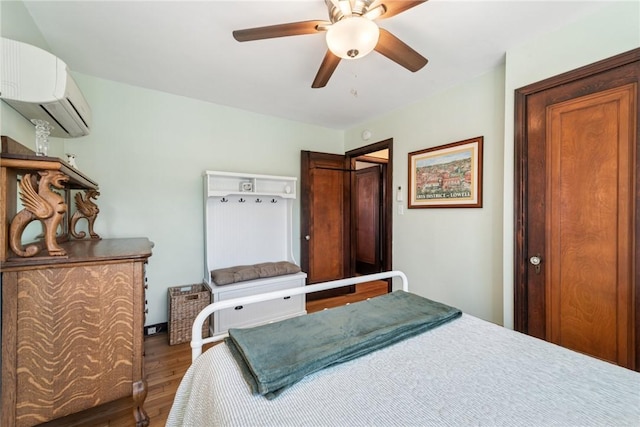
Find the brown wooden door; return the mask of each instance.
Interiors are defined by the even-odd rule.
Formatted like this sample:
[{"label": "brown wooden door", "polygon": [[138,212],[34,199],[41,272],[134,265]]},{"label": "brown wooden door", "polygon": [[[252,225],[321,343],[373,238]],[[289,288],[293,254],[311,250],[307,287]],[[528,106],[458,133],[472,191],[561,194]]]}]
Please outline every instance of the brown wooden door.
[{"label": "brown wooden door", "polygon": [[517,131],[516,258],[516,329],[563,346],[633,369],[638,369],[638,296],[636,262],[638,258],[636,221],[639,217],[638,188],[638,109],[640,70],[640,49],[633,53],[596,64],[519,90],[517,94],[517,115],[521,124]]},{"label": "brown wooden door", "polygon": [[356,273],[367,274],[380,272],[381,258],[380,260],[381,220],[382,193],[381,189],[382,169],[383,165],[377,165],[358,170],[355,177],[356,204],[355,208],[356,248]]},{"label": "brown wooden door", "polygon": [[[350,211],[349,206],[350,190],[350,176],[344,155],[301,151],[301,267],[307,274],[307,283],[310,284],[352,276],[350,257]],[[350,287],[306,295],[307,301],[350,292]]]}]

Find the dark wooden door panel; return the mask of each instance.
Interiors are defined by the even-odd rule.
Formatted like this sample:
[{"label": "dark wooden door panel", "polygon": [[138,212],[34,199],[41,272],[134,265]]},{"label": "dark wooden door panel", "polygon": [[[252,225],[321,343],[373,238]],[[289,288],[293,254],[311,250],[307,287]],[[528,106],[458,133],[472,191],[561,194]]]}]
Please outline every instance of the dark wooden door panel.
[{"label": "dark wooden door panel", "polygon": [[[640,97],[640,48],[590,66],[516,90],[516,178],[515,325],[517,330],[634,369],[640,369],[640,319],[638,312],[640,293],[636,263],[639,257],[637,224],[640,219],[638,140],[638,101]],[[528,262],[531,256],[543,258],[539,269]]]},{"label": "dark wooden door panel", "polygon": [[[310,282],[320,282],[344,277],[344,266],[342,254],[345,231],[343,221],[344,203],[342,193],[343,180],[342,172],[324,169],[313,169],[311,173],[312,187],[311,193],[315,196],[311,201],[311,220],[314,227],[308,232],[311,237],[309,241],[309,264]],[[328,254],[337,255],[339,256],[328,256]]]},{"label": "dark wooden door panel", "polygon": [[380,237],[381,229],[380,224],[381,190],[381,165],[374,166],[359,170],[356,173],[356,247],[356,272],[363,274],[372,273],[380,271]]},{"label": "dark wooden door panel", "polygon": [[[348,171],[345,167],[345,156],[333,154],[301,151],[301,237],[301,267],[307,274],[307,283],[310,284],[347,277],[350,273],[349,244],[349,190],[350,180]],[[351,289],[346,288],[306,295],[308,300],[343,294]]]}]

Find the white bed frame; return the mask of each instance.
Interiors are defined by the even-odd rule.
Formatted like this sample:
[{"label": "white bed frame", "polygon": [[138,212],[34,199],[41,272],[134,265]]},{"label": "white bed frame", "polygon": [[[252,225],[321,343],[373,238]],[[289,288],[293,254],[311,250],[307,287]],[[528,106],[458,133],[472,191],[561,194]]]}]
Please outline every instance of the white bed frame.
[{"label": "white bed frame", "polygon": [[[526,427],[551,425],[610,426],[637,426],[640,419],[640,374],[635,372],[477,318],[465,313],[456,320],[351,361],[310,375],[286,391],[286,395],[272,400],[251,392],[234,356],[226,345],[215,345],[200,356],[202,343],[217,341],[221,338],[201,340],[201,323],[213,312],[239,303],[248,304],[271,298],[280,298],[293,292],[285,289],[211,304],[198,316],[193,329],[193,358],[199,357],[184,375],[167,420],[167,426],[203,425],[232,426],[244,425],[291,426],[311,424],[315,419],[328,426],[361,425],[380,426],[429,425],[501,425]],[[295,289],[298,296],[311,292],[393,277],[396,286],[402,278],[404,291],[409,289],[404,273],[394,271],[311,285]]]},{"label": "white bed frame", "polygon": [[229,335],[225,333],[208,338],[202,338],[202,326],[206,319],[214,313],[223,309],[296,295],[309,293],[374,281],[397,277],[402,280],[402,290],[408,291],[408,280],[405,274],[399,271],[384,272],[315,284],[292,289],[287,289],[215,302],[207,306],[197,315],[192,328],[192,338],[191,342],[192,354],[192,362],[202,354],[202,346],[209,343],[218,342]]}]

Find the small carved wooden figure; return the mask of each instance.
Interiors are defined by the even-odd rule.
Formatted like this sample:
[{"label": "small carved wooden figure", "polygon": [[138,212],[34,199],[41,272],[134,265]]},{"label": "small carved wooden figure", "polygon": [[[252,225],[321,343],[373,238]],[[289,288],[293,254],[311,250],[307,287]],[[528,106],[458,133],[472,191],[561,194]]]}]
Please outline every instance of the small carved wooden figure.
[{"label": "small carved wooden figure", "polygon": [[75,229],[77,222],[82,218],[86,218],[88,222],[88,228],[91,239],[97,240],[101,239],[99,235],[94,232],[94,223],[99,212],[99,208],[91,199],[97,199],[101,193],[97,190],[93,189],[84,190],[86,195],[84,199],[81,193],[76,193],[75,196],[76,206],[77,210],[73,215],[70,220],[69,232],[74,238],[81,239],[87,235],[84,231],[76,232]]},{"label": "small carved wooden figure", "polygon": [[19,256],[24,257],[30,257],[39,253],[41,249],[38,244],[31,244],[24,248],[21,243],[22,235],[27,225],[35,220],[41,221],[44,227],[44,240],[45,246],[50,256],[65,256],[67,252],[58,245],[56,238],[57,230],[67,210],[63,197],[50,188],[64,189],[64,183],[70,180],[68,176],[59,171],[39,171],[39,183],[35,175],[25,174],[20,182],[20,198],[24,207],[21,211],[17,213],[11,222],[9,233],[11,250]]}]

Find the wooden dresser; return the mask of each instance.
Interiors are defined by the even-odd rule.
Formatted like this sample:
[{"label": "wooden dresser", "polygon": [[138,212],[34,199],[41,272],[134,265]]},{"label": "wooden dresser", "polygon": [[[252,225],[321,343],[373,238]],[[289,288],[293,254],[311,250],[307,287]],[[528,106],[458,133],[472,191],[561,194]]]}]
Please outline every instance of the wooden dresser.
[{"label": "wooden dresser", "polygon": [[[59,418],[119,399],[132,399],[132,425],[147,426],[150,421],[143,408],[147,390],[143,368],[145,300],[145,266],[154,246],[147,238],[74,240],[62,235],[58,243],[65,256],[48,256],[45,250],[33,257],[18,257],[6,246],[7,228],[13,215],[3,199],[3,252],[1,280],[2,292],[2,376],[0,425],[5,426],[31,426]],[[6,176],[19,176],[27,170],[59,166],[67,168],[62,160],[49,158],[6,161],[3,153],[3,195],[15,193],[15,182],[7,181]],[[80,180],[70,177],[71,184],[81,188]],[[4,170],[12,164],[13,171]],[[28,169],[19,169],[21,164]]]}]

